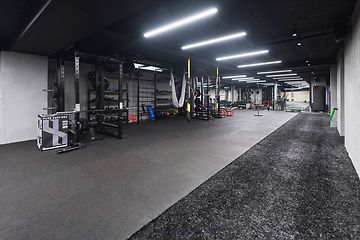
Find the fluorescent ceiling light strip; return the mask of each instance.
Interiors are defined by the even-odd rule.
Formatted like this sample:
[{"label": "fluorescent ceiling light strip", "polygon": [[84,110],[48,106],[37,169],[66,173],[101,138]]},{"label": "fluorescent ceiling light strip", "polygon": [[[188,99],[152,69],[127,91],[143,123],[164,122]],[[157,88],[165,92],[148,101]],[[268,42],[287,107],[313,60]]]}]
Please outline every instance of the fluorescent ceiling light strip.
[{"label": "fluorescent ceiling light strip", "polygon": [[301,78],[301,76],[292,76],[288,77],[275,77],[274,79],[282,80],[291,79],[297,78]]},{"label": "fluorescent ceiling light strip", "polygon": [[303,87],[301,86],[306,86],[308,85],[298,84],[289,84],[292,86]]},{"label": "fluorescent ceiling light strip", "polygon": [[161,72],[162,70],[160,68],[156,67],[148,66],[149,67],[144,67],[140,69],[146,70],[157,71]]},{"label": "fluorescent ceiling light strip", "polygon": [[302,80],[298,80],[294,81],[284,81],[287,83],[308,83],[306,81]]},{"label": "fluorescent ceiling light strip", "polygon": [[302,83],[307,84],[307,82],[305,81],[300,81],[302,80],[298,81],[287,81],[284,83],[295,84]]},{"label": "fluorescent ceiling light strip", "polygon": [[278,81],[290,81],[303,80],[303,78],[295,78],[291,79],[278,79]]},{"label": "fluorescent ceiling light strip", "polygon": [[249,82],[257,82],[261,79],[253,79],[251,80],[246,80]]},{"label": "fluorescent ceiling light strip", "polygon": [[206,41],[193,44],[185,46],[182,47],[183,51],[185,49],[193,48],[196,47],[210,44],[222,41],[224,41],[239,37],[245,36],[246,34],[245,32],[241,32],[241,33],[231,35],[219,38]]},{"label": "fluorescent ceiling light strip", "polygon": [[249,56],[255,55],[268,53],[268,50],[262,50],[264,51],[260,51],[247,53],[236,55],[224,57],[218,58],[216,58],[217,61],[229,59],[238,58]]},{"label": "fluorescent ceiling light strip", "polygon": [[300,81],[298,82],[285,82],[285,83],[294,85],[297,84],[303,84],[305,83]]},{"label": "fluorescent ceiling light strip", "polygon": [[228,76],[222,77],[222,79],[235,78],[247,77],[245,76],[247,75],[240,75],[236,76]]},{"label": "fluorescent ceiling light strip", "polygon": [[162,72],[161,68],[153,66],[149,66],[143,67],[145,65],[141,64],[134,63],[134,67],[140,69],[145,70],[149,70],[153,71]]},{"label": "fluorescent ceiling light strip", "polygon": [[283,62],[281,61],[274,61],[272,62],[268,62],[258,63],[252,64],[242,65],[236,66],[239,68],[248,67],[259,66],[263,65],[276,64]]},{"label": "fluorescent ceiling light strip", "polygon": [[246,81],[246,83],[257,83],[266,82],[266,80],[260,81],[261,80],[258,80],[254,81]]},{"label": "fluorescent ceiling light strip", "polygon": [[231,80],[252,80],[255,78],[253,77],[248,77],[244,78],[234,78]]},{"label": "fluorescent ceiling light strip", "polygon": [[265,77],[270,77],[274,78],[275,77],[282,77],[291,76],[295,76],[298,74],[296,73],[289,73],[291,74],[286,74],[272,75],[268,75]]},{"label": "fluorescent ceiling light strip", "polygon": [[257,72],[257,74],[266,74],[277,73],[286,72],[290,72],[293,70],[279,70],[277,71],[260,72]]},{"label": "fluorescent ceiling light strip", "polygon": [[186,24],[197,20],[208,16],[217,12],[217,8],[213,8],[198,14],[192,16],[178,21],[160,28],[148,32],[144,34],[144,37],[150,37],[155,35],[169,30]]}]

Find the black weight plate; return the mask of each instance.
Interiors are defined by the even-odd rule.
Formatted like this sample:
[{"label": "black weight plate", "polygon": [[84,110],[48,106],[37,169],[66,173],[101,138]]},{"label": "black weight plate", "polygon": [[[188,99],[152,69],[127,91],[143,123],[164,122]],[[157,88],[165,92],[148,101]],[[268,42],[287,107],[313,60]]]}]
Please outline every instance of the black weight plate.
[{"label": "black weight plate", "polygon": [[53,112],[55,113],[59,111],[59,107],[58,100],[57,99],[53,99],[52,104],[53,109],[54,107]]},{"label": "black weight plate", "polygon": [[[110,84],[108,79],[105,77],[104,78],[104,89],[106,90],[108,89]],[[93,90],[94,89],[96,89],[96,85],[95,76],[94,76],[91,81],[92,81]]]},{"label": "black weight plate", "polygon": [[52,98],[58,98],[59,90],[58,84],[57,83],[53,83],[52,88],[53,92],[52,90]]}]

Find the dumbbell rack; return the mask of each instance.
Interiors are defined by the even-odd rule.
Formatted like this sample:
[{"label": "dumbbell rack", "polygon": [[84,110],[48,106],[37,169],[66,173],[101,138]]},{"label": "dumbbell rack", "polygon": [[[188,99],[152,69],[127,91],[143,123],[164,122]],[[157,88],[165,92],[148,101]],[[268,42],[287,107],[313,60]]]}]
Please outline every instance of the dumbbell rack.
[{"label": "dumbbell rack", "polygon": [[157,93],[156,104],[157,110],[155,114],[156,117],[159,118],[167,117],[174,114],[174,106],[172,102],[172,95],[171,91],[164,90],[160,90],[156,89]]}]

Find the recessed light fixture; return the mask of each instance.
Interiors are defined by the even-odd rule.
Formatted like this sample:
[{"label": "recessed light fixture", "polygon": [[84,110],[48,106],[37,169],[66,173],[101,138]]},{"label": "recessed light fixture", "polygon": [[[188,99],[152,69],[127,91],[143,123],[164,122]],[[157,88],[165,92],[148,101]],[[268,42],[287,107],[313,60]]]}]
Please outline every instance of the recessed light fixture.
[{"label": "recessed light fixture", "polygon": [[186,24],[197,20],[208,16],[213,14],[217,12],[217,8],[213,8],[198,14],[192,16],[178,21],[160,28],[148,32],[144,34],[144,37],[150,37],[163,32],[173,29]]},{"label": "recessed light fixture", "polygon": [[298,74],[294,73],[289,73],[291,74],[286,74],[272,75],[268,75],[265,77],[273,77],[271,78],[278,77],[282,77],[291,76],[295,76]]},{"label": "recessed light fixture", "polygon": [[297,45],[300,46],[303,44],[300,42],[298,42]]},{"label": "recessed light fixture", "polygon": [[239,68],[249,67],[258,66],[272,64],[278,64],[282,62],[283,61],[275,61],[271,62],[265,62],[261,63],[249,64],[236,66]]},{"label": "recessed light fixture", "polygon": [[222,77],[222,79],[235,78],[247,77],[245,76],[247,75],[240,75],[236,76],[228,76]]},{"label": "recessed light fixture", "polygon": [[183,51],[185,49],[193,48],[196,47],[210,44],[223,41],[229,40],[231,39],[245,36],[246,34],[245,32],[241,32],[241,33],[231,35],[219,38],[214,39],[201,42],[185,46],[182,47]]},{"label": "recessed light fixture", "polygon": [[294,24],[293,25],[293,32],[292,36],[295,37],[297,37],[297,27],[296,26],[298,25]]},{"label": "recessed light fixture", "polygon": [[260,72],[257,72],[257,74],[266,74],[277,73],[288,72],[292,72],[292,70],[279,70],[277,71]]},{"label": "recessed light fixture", "polygon": [[264,51],[259,51],[255,52],[247,53],[236,55],[224,57],[218,58],[216,58],[217,61],[229,59],[238,58],[245,57],[253,55],[263,54],[268,53],[268,50],[262,50]]}]

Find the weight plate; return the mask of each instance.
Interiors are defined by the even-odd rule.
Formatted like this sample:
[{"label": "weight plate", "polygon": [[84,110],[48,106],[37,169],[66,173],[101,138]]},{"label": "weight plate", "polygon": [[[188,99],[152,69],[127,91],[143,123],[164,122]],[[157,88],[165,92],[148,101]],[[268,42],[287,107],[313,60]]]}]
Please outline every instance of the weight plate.
[{"label": "weight plate", "polygon": [[52,104],[53,109],[54,107],[53,112],[55,113],[59,111],[59,107],[58,100],[57,99],[53,99]]},{"label": "weight plate", "polygon": [[59,91],[58,84],[57,83],[53,83],[52,88],[53,92],[52,90],[52,98],[58,98]]}]

